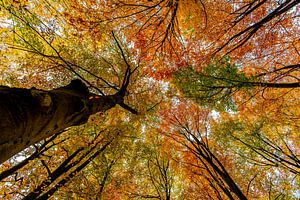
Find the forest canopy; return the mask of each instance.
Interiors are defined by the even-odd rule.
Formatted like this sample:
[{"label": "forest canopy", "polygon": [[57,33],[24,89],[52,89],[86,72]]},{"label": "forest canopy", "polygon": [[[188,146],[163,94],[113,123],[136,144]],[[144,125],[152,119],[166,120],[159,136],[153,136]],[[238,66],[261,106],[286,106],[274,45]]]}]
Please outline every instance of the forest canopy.
[{"label": "forest canopy", "polygon": [[300,0],[294,0],[134,0],[0,0],[0,199],[158,199],[162,200],[227,199],[233,200],[260,199],[300,199],[300,193]]}]

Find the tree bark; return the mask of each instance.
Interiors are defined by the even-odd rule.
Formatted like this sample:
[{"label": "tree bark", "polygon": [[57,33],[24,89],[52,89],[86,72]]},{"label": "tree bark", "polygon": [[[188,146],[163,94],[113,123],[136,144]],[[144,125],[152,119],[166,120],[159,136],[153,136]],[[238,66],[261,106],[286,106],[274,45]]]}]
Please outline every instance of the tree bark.
[{"label": "tree bark", "polygon": [[69,127],[80,125],[86,123],[90,115],[101,111],[105,111],[113,107],[117,104],[123,102],[123,97],[119,92],[113,95],[101,96],[96,95],[89,92],[85,84],[78,80],[73,80],[69,85],[49,91],[40,90],[33,88],[29,89],[13,88],[2,86],[0,86],[0,163],[2,163],[17,153],[29,146],[35,143]]}]

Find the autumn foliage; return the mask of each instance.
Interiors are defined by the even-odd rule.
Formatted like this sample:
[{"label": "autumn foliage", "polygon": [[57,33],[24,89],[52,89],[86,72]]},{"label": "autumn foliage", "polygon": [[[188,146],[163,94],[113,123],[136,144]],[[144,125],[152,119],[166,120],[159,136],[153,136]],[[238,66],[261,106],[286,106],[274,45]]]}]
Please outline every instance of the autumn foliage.
[{"label": "autumn foliage", "polygon": [[25,149],[0,165],[0,199],[159,199],[163,200],[182,199],[241,199],[300,199],[300,39],[300,9],[299,0],[152,0],[110,0],[106,1],[90,0],[1,0],[0,5],[0,85],[16,88],[33,88],[48,91],[65,86],[74,79],[80,79],[89,90],[88,104],[94,109],[101,98],[118,96],[118,98],[108,98],[113,106],[91,115],[86,123],[51,133],[49,137]]}]

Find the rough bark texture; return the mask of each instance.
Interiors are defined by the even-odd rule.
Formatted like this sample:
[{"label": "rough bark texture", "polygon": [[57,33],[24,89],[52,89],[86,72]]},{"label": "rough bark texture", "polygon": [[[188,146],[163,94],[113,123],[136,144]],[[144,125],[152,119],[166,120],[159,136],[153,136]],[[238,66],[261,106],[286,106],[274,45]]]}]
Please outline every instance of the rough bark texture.
[{"label": "rough bark texture", "polygon": [[87,87],[79,80],[74,80],[68,85],[63,87],[48,91],[39,90],[34,88],[30,89],[12,88],[0,86],[0,163],[5,161],[20,151],[31,145],[56,133],[63,130],[68,127],[79,125],[87,122],[89,116],[97,112],[107,110],[113,107],[118,103],[123,102],[123,97],[117,93],[115,95],[103,96],[99,96],[89,93]]}]

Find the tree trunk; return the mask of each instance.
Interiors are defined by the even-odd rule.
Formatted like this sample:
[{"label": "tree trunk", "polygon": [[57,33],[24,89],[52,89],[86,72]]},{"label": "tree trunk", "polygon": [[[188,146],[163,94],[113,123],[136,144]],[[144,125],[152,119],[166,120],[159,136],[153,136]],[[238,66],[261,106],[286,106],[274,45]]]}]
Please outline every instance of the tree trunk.
[{"label": "tree trunk", "polygon": [[114,95],[103,96],[99,96],[89,93],[87,87],[79,80],[74,80],[68,85],[63,87],[48,91],[39,90],[34,88],[30,89],[12,88],[0,86],[0,163],[5,161],[17,153],[29,146],[35,143],[69,127],[86,123],[90,115],[100,111],[105,111],[113,107],[118,103],[123,103],[123,96],[118,93]]}]

